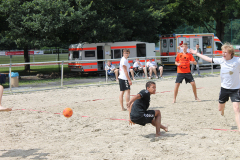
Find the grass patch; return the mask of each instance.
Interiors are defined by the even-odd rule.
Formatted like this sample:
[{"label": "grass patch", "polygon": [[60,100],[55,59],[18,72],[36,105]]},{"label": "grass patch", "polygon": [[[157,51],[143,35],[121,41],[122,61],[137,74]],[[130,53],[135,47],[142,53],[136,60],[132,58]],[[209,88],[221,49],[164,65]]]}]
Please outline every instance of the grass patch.
[{"label": "grass patch", "polygon": [[[32,66],[30,67],[30,71],[25,71],[25,70],[24,66],[18,67],[12,67],[11,70],[13,72],[18,72],[20,76],[28,76],[40,74],[51,74],[53,72],[57,72],[61,73],[61,64],[60,66],[58,65],[46,65],[42,66]],[[0,69],[0,73],[9,73],[9,67],[1,67]],[[64,74],[65,73],[72,73],[68,67],[68,65],[63,65]]]},{"label": "grass patch", "polygon": [[[31,55],[29,56],[30,60],[30,62],[39,62],[56,61],[67,61],[68,59],[68,54],[59,54],[59,56],[58,58],[58,54],[44,54],[40,55]],[[24,56],[22,55],[13,55],[11,59],[10,56],[0,56],[0,64],[9,64],[10,62],[13,63],[25,63],[24,58]]]}]

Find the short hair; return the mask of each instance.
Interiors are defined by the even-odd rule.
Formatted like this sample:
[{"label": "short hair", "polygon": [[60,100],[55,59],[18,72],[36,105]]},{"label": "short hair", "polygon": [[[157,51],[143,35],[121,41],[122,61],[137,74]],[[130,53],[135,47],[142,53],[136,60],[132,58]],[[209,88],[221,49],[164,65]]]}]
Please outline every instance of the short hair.
[{"label": "short hair", "polygon": [[184,43],[182,44],[187,46],[189,44],[186,43]]},{"label": "short hair", "polygon": [[228,42],[227,42],[220,48],[223,50],[227,50],[230,54],[231,52],[231,57],[232,59],[235,54],[235,50],[233,46]]},{"label": "short hair", "polygon": [[155,86],[155,82],[151,81],[148,81],[146,84],[146,90],[148,86],[149,88],[153,83]]},{"label": "short hair", "polygon": [[200,44],[195,44],[198,45]]},{"label": "short hair", "polygon": [[127,48],[125,48],[124,50],[123,48],[123,52],[129,52],[130,54],[130,50]]},{"label": "short hair", "polygon": [[136,58],[136,60],[139,60],[139,58]]},{"label": "short hair", "polygon": [[109,62],[111,62],[111,60],[106,61]]}]

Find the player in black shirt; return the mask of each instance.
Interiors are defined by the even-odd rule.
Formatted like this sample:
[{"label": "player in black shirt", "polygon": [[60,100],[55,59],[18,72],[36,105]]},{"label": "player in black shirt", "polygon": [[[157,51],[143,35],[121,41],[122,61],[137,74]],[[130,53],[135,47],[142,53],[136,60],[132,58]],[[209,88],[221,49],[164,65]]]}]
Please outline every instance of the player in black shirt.
[{"label": "player in black shirt", "polygon": [[150,81],[146,83],[146,90],[142,90],[127,103],[127,106],[130,107],[129,112],[130,119],[129,123],[132,124],[137,124],[145,126],[145,124],[150,123],[154,126],[156,127],[156,137],[160,136],[160,128],[164,129],[167,133],[168,129],[168,128],[162,125],[161,122],[161,114],[160,110],[147,110],[149,106],[150,100],[150,96],[151,94],[155,94],[156,90],[156,86],[155,82]]}]

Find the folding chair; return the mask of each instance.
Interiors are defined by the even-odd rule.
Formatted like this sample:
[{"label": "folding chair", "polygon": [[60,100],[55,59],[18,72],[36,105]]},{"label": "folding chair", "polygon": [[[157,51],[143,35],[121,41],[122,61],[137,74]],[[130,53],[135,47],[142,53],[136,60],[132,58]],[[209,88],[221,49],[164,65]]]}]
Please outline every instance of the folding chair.
[{"label": "folding chair", "polygon": [[144,76],[142,76],[143,72],[143,68],[139,69],[135,70],[137,71],[133,70],[134,72],[134,76],[135,78],[138,77],[140,78]]},{"label": "folding chair", "polygon": [[113,81],[116,81],[115,73],[113,71],[109,70],[107,72],[108,76],[108,80],[109,79]]}]

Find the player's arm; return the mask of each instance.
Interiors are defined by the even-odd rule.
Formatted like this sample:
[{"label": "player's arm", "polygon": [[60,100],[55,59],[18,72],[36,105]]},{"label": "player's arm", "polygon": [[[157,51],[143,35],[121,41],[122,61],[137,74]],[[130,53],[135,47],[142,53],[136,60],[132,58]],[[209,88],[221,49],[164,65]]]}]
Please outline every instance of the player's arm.
[{"label": "player's arm", "polygon": [[211,63],[212,62],[212,58],[209,57],[205,55],[198,53],[197,50],[190,49],[190,53],[191,53],[197,56],[206,61]]},{"label": "player's arm", "polygon": [[179,61],[179,57],[178,54],[175,60],[175,65],[178,66],[180,65]]},{"label": "player's arm", "polygon": [[[131,98],[129,102],[127,102],[127,107],[129,107],[130,108],[133,102],[136,100],[141,98],[141,96],[142,95],[139,94],[135,95],[135,96]],[[131,110],[128,111],[131,112]]]},{"label": "player's arm", "polygon": [[129,84],[130,85],[132,85],[132,83],[127,71],[127,66],[125,65],[123,65],[123,69],[126,77],[127,77]]},{"label": "player's arm", "polygon": [[198,65],[196,64],[198,63],[194,60],[195,61],[190,61],[190,64]]},{"label": "player's arm", "polygon": [[197,64],[197,63],[192,55],[191,56],[190,64],[198,65]]},{"label": "player's arm", "polygon": [[175,61],[175,65],[179,66],[181,64],[179,62]]},{"label": "player's arm", "polygon": [[135,124],[131,121],[130,116],[130,115],[132,107],[134,101],[141,98],[141,96],[142,95],[138,94],[133,97],[131,99],[128,103],[127,101],[127,106],[129,109],[129,123],[130,125]]}]

